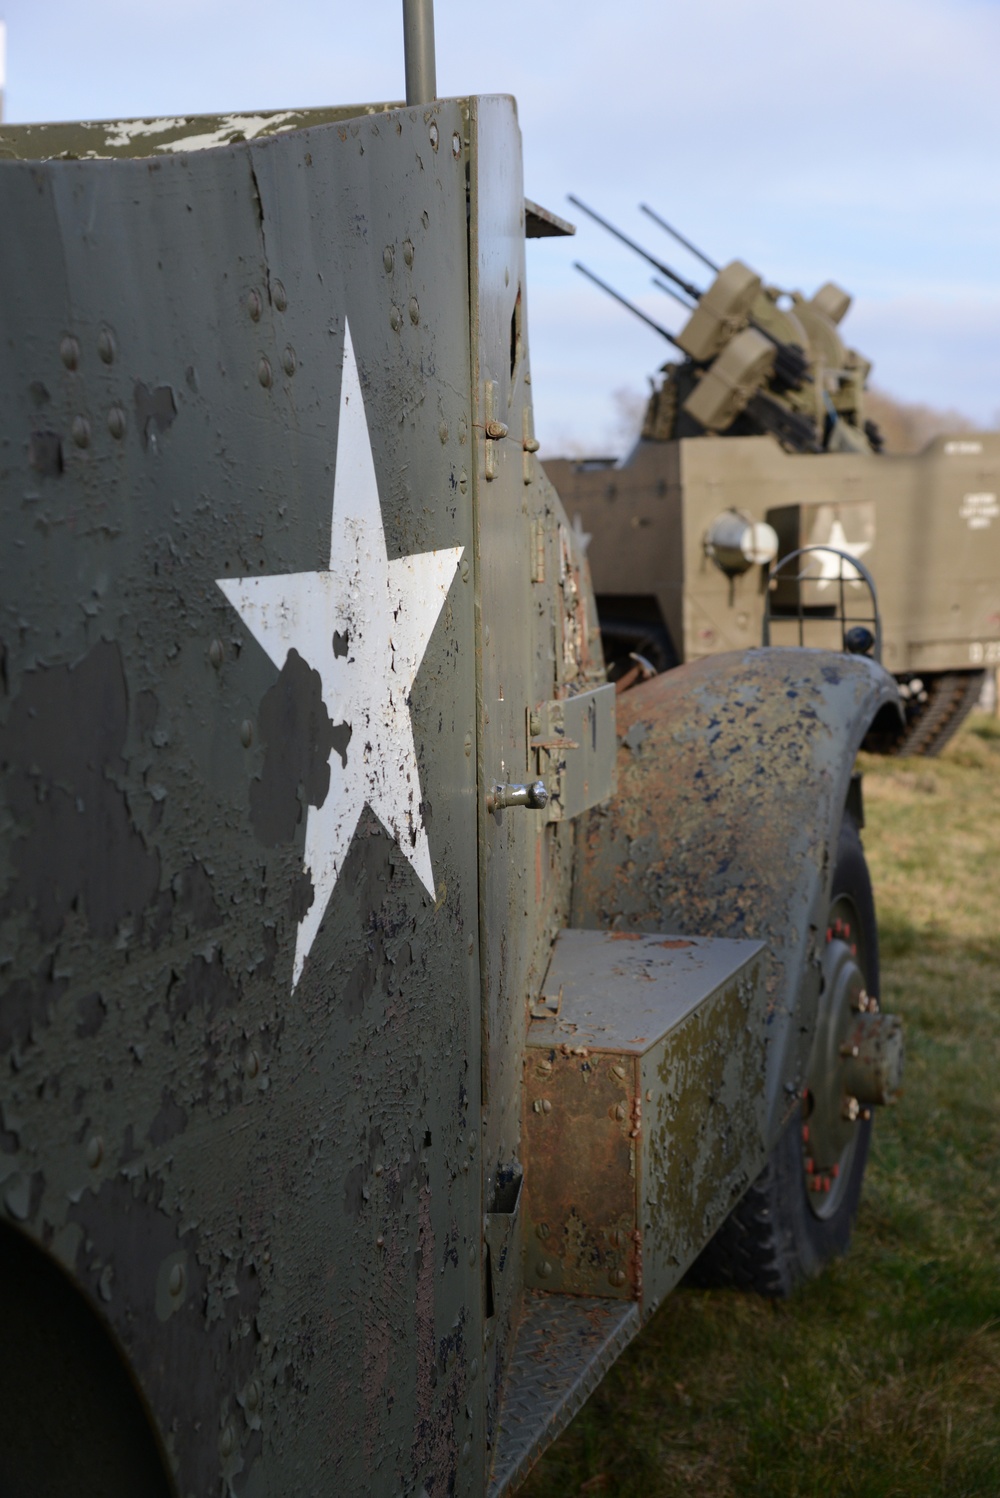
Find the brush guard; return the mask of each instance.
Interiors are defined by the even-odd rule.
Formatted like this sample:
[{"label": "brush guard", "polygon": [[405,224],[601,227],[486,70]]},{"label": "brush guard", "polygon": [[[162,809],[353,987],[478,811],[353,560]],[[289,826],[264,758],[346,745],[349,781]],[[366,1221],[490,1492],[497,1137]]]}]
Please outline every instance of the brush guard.
[{"label": "brush guard", "polygon": [[[825,631],[826,639],[819,641],[829,647],[830,626],[840,625],[841,649],[847,653],[869,656],[881,665],[882,653],[882,628],[873,576],[859,559],[842,550],[824,544],[800,548],[787,554],[772,566],[768,574],[762,625],[762,643],[765,648],[772,644],[772,626],[776,624],[797,627],[798,646],[806,647],[806,628]],[[806,589],[818,585],[836,586],[836,602],[819,606],[805,602]],[[794,589],[795,603],[782,605],[776,613],[775,596],[779,590]],[[812,558],[817,553],[836,560],[835,564],[824,563],[818,573],[805,558]],[[871,607],[865,605],[863,597],[855,600],[847,591],[859,587],[867,589]],[[861,612],[853,612],[856,602]]]}]

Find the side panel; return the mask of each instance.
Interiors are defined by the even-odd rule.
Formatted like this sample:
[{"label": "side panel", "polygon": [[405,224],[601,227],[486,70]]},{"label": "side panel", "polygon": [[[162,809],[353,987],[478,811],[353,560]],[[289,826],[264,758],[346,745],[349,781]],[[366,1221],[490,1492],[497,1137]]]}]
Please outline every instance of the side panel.
[{"label": "side panel", "polygon": [[3,480],[0,917],[1,1204],[23,1238],[56,1255],[130,1360],[183,1495],[477,1491],[482,1418],[472,1371],[481,1339],[480,1188],[468,1154],[480,1117],[475,763],[463,748],[474,732],[472,505],[467,484],[470,385],[466,197],[458,104],[295,131],[247,146],[142,160],[0,164],[0,274],[4,289],[0,471]]},{"label": "side panel", "polygon": [[836,842],[856,752],[874,715],[897,700],[892,680],[869,661],[808,650],[771,650],[712,658],[669,672],[619,698],[619,782],[613,803],[580,820],[579,873],[574,889],[574,926],[761,940],[767,944],[766,1089],[771,1140],[802,1084],[815,1017],[829,879],[829,850]]},{"label": "side panel", "polygon": [[[641,442],[622,467],[595,472],[561,460],[546,465],[571,515],[580,512],[583,528],[594,536],[588,553],[597,594],[655,596],[680,658],[690,660],[760,643],[764,574],[758,566],[735,578],[727,578],[704,553],[707,528],[724,511],[732,507],[760,520],[791,507],[802,507],[794,545],[830,543],[857,555],[874,574],[883,621],[884,663],[893,673],[975,669],[1000,660],[1000,436],[983,433],[960,438],[938,438],[921,454],[909,456],[858,454],[788,454],[770,437],[700,437],[665,443]],[[806,643],[838,649],[839,628],[814,621]],[[774,624],[774,642],[794,644],[798,626]]]}]

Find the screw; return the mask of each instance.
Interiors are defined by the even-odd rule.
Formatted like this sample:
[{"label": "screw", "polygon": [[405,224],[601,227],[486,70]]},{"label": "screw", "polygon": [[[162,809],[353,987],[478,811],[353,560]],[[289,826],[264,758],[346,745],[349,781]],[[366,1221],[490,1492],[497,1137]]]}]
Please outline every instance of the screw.
[{"label": "screw", "polygon": [[500,440],[504,438],[508,435],[508,427],[502,422],[498,420],[490,420],[485,425],[485,433],[487,437],[492,440]]},{"label": "screw", "polygon": [[611,1285],[615,1287],[621,1287],[626,1282],[626,1275],[624,1270],[620,1268],[615,1268],[610,1271],[608,1275],[608,1280]]},{"label": "screw", "polygon": [[548,1278],[552,1273],[553,1266],[549,1260],[539,1260],[536,1266],[536,1272],[540,1278]]},{"label": "screw", "polygon": [[543,1241],[547,1239],[550,1235],[550,1227],[545,1223],[539,1223],[536,1228],[536,1236]]}]

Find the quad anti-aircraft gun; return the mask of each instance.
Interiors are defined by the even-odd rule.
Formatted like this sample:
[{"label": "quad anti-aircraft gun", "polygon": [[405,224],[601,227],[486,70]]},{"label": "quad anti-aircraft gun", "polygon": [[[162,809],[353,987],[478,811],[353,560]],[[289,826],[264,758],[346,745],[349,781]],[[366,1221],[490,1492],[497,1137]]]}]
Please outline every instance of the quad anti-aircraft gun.
[{"label": "quad anti-aircraft gun", "polygon": [[683,304],[687,317],[674,333],[580,265],[580,269],[670,342],[682,357],[664,365],[648,403],[638,444],[625,460],[546,461],[547,471],[591,542],[588,552],[606,648],[612,657],[642,653],[660,668],[762,640],[838,647],[867,639],[899,681],[907,707],[907,731],[885,747],[896,752],[937,753],[979,697],[985,669],[1000,661],[1000,434],[980,433],[938,438],[918,455],[889,455],[864,405],[870,361],[845,343],[840,327],[852,299],[831,281],[810,297],[769,286],[739,259],[719,267],[646,205],[641,208],[712,272],[703,290],[575,198],[574,203],[655,267],[657,284]]}]

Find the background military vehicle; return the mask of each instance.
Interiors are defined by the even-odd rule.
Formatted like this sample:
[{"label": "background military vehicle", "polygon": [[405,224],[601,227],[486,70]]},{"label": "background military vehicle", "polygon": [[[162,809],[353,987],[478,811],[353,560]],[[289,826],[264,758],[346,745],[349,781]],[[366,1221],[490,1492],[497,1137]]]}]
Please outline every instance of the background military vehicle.
[{"label": "background military vehicle", "polygon": [[89,1494],[503,1493],[516,1483],[688,1266],[780,1294],[846,1245],[864,1170],[872,1109],[899,1085],[899,1025],[877,1011],[877,935],[863,856],[855,749],[898,708],[893,681],[872,662],[831,652],[755,651],[710,659],[619,693],[606,681],[592,596],[573,528],[534,454],[523,239],[559,226],[523,199],[516,108],[507,97],[436,99],[427,11],[409,12],[408,102],[267,115],[5,128],[0,136],[2,335],[3,630],[0,753],[3,762],[0,1044],[0,1491]]},{"label": "background military vehicle", "polygon": [[[899,753],[937,753],[976,702],[987,670],[1000,663],[1000,433],[939,436],[919,455],[888,455],[864,405],[870,362],[844,342],[840,326],[852,299],[831,281],[810,297],[770,286],[740,260],[720,268],[702,256],[712,281],[704,292],[575,199],[571,200],[655,265],[659,284],[683,301],[689,315],[677,336],[653,322],[683,357],[666,365],[648,403],[639,443],[623,462],[546,460],[546,469],[570,512],[593,538],[588,552],[606,648],[613,657],[637,649],[661,667],[742,647],[761,639],[769,566],[803,547],[828,547],[864,563],[877,585],[882,627],[882,660],[900,683],[907,710],[907,730],[888,747]],[[869,611],[867,589],[857,569],[827,550],[779,573],[770,597],[770,640],[796,643],[804,620],[804,643],[836,647],[841,643],[840,575],[843,570],[848,611]],[[677,234],[644,204],[646,214]]]}]

